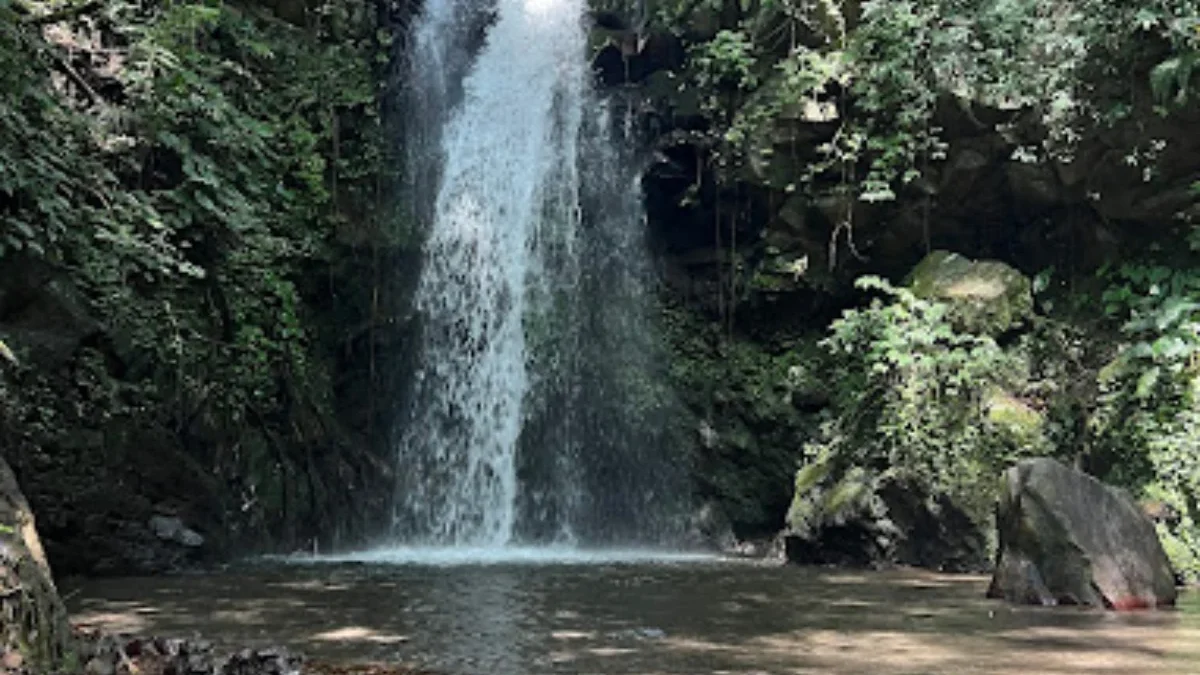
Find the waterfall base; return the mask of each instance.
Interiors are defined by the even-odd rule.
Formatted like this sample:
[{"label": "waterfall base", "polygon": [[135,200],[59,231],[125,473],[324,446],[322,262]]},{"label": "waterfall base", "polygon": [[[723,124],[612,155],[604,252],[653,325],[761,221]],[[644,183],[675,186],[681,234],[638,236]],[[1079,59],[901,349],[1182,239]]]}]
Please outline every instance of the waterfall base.
[{"label": "waterfall base", "polygon": [[713,554],[641,548],[623,549],[592,549],[572,547],[531,547],[513,546],[491,547],[383,547],[341,554],[321,555],[299,555],[276,558],[295,563],[358,563],[427,566],[542,565],[604,565],[654,563],[700,563],[717,561],[721,557]]}]

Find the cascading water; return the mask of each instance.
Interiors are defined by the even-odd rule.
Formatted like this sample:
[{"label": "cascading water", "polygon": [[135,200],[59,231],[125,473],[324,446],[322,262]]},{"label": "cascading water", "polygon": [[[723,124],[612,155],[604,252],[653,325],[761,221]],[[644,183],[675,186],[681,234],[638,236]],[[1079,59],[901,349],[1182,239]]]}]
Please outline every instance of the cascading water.
[{"label": "cascading water", "polygon": [[[451,0],[430,0],[416,29],[413,74],[413,199],[437,192],[429,207],[415,210],[429,225],[415,307],[422,322],[422,350],[398,456],[397,538],[408,544],[491,547],[515,543],[660,543],[676,506],[682,472],[663,452],[648,419],[657,406],[633,398],[666,395],[653,387],[657,363],[654,338],[645,320],[648,273],[635,165],[611,139],[617,124],[589,87],[583,0],[498,0],[491,14]],[[470,42],[482,27],[487,34],[472,59]]]}]

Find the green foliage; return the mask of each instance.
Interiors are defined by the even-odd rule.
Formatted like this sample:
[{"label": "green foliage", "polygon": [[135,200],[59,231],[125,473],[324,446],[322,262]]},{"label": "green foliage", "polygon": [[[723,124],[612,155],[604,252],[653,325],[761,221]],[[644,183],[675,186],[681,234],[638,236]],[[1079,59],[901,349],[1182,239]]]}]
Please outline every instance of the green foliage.
[{"label": "green foliage", "polygon": [[[720,31],[712,41],[693,46],[693,85],[700,87],[723,166],[734,166],[759,146],[787,116],[787,108],[835,83],[848,92],[839,105],[843,125],[808,168],[808,181],[822,175],[853,184],[855,194],[865,201],[894,200],[898,189],[920,178],[932,163],[944,158],[945,144],[934,121],[939,105],[982,105],[1006,111],[1030,110],[1047,131],[1045,139],[1020,148],[1019,156],[1035,162],[1048,157],[1069,157],[1083,130],[1101,121],[1099,110],[1126,106],[1133,98],[1132,84],[1118,85],[1132,62],[1145,73],[1162,103],[1186,104],[1200,53],[1200,6],[1193,0],[1160,0],[1144,3],[1086,0],[1049,11],[1038,0],[869,0],[861,5],[854,30],[846,31],[846,18],[829,2],[764,2],[737,27]],[[797,31],[824,36],[823,45],[797,42]],[[1158,67],[1139,63],[1157,49]]]},{"label": "green foliage", "polygon": [[[386,239],[399,235],[381,226],[379,188],[388,172],[379,110],[377,60],[389,37],[359,4],[330,0],[311,7],[323,17],[317,28],[301,29],[253,8],[206,0],[150,4],[118,0],[105,3],[85,41],[69,23],[58,26],[104,62],[103,91],[83,91],[74,80],[51,74],[63,70],[61,48],[32,27],[10,20],[5,2],[0,7],[0,96],[17,104],[0,106],[0,258],[26,254],[64,269],[86,295],[91,314],[102,318],[112,353],[93,362],[81,357],[75,367],[87,374],[80,403],[97,424],[118,416],[159,420],[182,435],[202,434],[201,470],[252,485],[280,482],[279,475],[313,458],[303,444],[322,442],[304,416],[328,420],[332,414],[331,356],[319,346],[308,300],[315,271],[328,267],[343,234],[352,228]],[[32,384],[21,395],[36,402],[21,430],[45,441],[70,418],[63,397]],[[299,457],[286,457],[282,445],[293,440]],[[270,444],[244,441],[249,436],[272,439]]]},{"label": "green foliage", "polygon": [[1152,92],[1160,104],[1183,106],[1188,103],[1195,77],[1200,74],[1200,6],[1193,2],[1165,2],[1161,1],[1138,8],[1134,18],[1140,31],[1153,33],[1169,46],[1169,55],[1150,70],[1149,78]]},{"label": "green foliage", "polygon": [[1200,51],[1189,51],[1169,58],[1154,67],[1150,74],[1150,81],[1153,94],[1160,103],[1168,103],[1182,106],[1187,104],[1191,88],[1191,84],[1194,74],[1200,73]]},{"label": "green foliage", "polygon": [[[0,91],[11,104],[0,107],[0,214],[4,214],[0,235],[0,259],[17,251],[54,257],[61,254],[67,236],[90,236],[109,242],[115,247],[139,247],[149,264],[175,269],[180,259],[170,247],[154,237],[154,214],[137,201],[117,195],[118,179],[92,146],[87,122],[72,111],[45,85],[51,61],[39,40],[14,20],[0,20]],[[80,232],[77,223],[87,223],[95,231]]]},{"label": "green foliage", "polygon": [[[241,423],[251,409],[264,410],[287,390],[309,389],[308,338],[298,313],[302,304],[291,276],[322,249],[338,223],[327,178],[344,158],[332,155],[339,111],[373,103],[372,74],[359,53],[338,45],[321,46],[299,38],[297,29],[212,3],[174,3],[146,19],[131,5],[117,5],[120,33],[129,43],[130,62],[120,75],[139,134],[132,139],[133,151],[145,159],[143,165],[122,167],[151,189],[134,194],[152,216],[156,234],[149,242],[128,232],[111,240],[120,255],[80,245],[82,271],[105,314],[170,368],[172,387],[186,400],[204,396],[215,380],[226,389],[211,399],[230,423]],[[128,285],[128,268],[155,258],[145,255],[158,242],[170,243],[185,276],[163,276],[163,264],[146,270],[159,285],[137,288]],[[220,296],[217,312],[193,301],[204,293],[194,285],[207,276],[209,292]],[[377,150],[356,158],[368,167],[378,160]],[[214,329],[226,337],[209,342]],[[362,149],[380,147],[370,141]]]},{"label": "green foliage", "polygon": [[896,3],[868,2],[863,5],[863,22],[851,40],[849,56],[856,69],[853,85],[857,106],[865,115],[857,117],[850,136],[857,139],[852,150],[862,149],[872,158],[870,171],[862,183],[861,198],[866,201],[890,200],[895,197],[892,186],[897,176],[907,183],[919,176],[918,166],[922,158],[940,158],[943,150],[930,123],[939,92],[930,52],[938,51],[944,36],[956,36],[955,30],[942,30],[939,7],[931,3],[900,2]]},{"label": "green foliage", "polygon": [[867,308],[850,310],[832,324],[830,336],[823,341],[831,362],[825,377],[833,386],[832,417],[820,440],[805,450],[810,459],[828,453],[842,466],[863,467],[877,475],[914,481],[934,495],[949,495],[981,521],[987,514],[996,475],[1019,455],[1037,448],[1011,446],[986,420],[984,404],[990,391],[1012,387],[1022,379],[1021,362],[1001,350],[991,338],[956,331],[950,322],[946,304],[920,299],[907,289],[897,288],[878,278],[864,277],[858,281],[859,288],[882,293]]},{"label": "green foliage", "polygon": [[890,198],[887,186],[910,181],[920,174],[924,162],[941,158],[938,130],[932,124],[936,96],[945,95],[1006,110],[1031,109],[1048,132],[1042,146],[1023,149],[1024,156],[1069,157],[1084,128],[1097,122],[1097,109],[1131,99],[1132,90],[1107,87],[1156,38],[1168,45],[1173,54],[1152,70],[1151,81],[1160,97],[1186,102],[1189,81],[1195,68],[1200,5],[1193,0],[1159,0],[1149,3],[1127,3],[1108,0],[1087,0],[1049,12],[1037,0],[1015,0],[1000,3],[969,0],[916,0],[898,3],[875,0],[864,3],[862,24],[852,37],[849,48],[856,75],[854,90],[860,116],[852,123],[865,133],[872,168],[864,182],[864,199]]},{"label": "green foliage", "polygon": [[710,405],[715,401],[742,408],[745,416],[756,424],[785,426],[793,422],[796,412],[793,401],[819,385],[808,371],[816,356],[803,342],[772,349],[745,339],[723,340],[718,327],[705,323],[702,318],[681,310],[668,310],[664,315],[664,329],[676,352],[670,364],[670,374],[678,389],[694,402]]},{"label": "green foliage", "polygon": [[697,488],[703,497],[716,499],[736,527],[758,534],[778,529],[778,518],[791,497],[790,484],[800,443],[812,433],[816,415],[806,407],[819,406],[826,382],[817,368],[821,357],[813,335],[768,345],[737,335],[730,339],[717,324],[702,315],[671,306],[664,311],[661,322],[667,342],[672,346],[668,375],[677,397],[699,417],[687,421],[683,441],[697,447]]},{"label": "green foliage", "polygon": [[731,128],[746,96],[760,85],[756,67],[757,57],[753,43],[745,32],[733,30],[720,30],[712,40],[695,46],[691,51],[692,67],[692,79],[689,84],[700,90],[700,106],[705,115],[718,123],[713,131],[714,135],[709,141],[714,150],[714,159],[718,166],[726,166],[731,158],[730,154],[721,150],[724,145],[735,140],[736,132]]},{"label": "green foliage", "polygon": [[755,60],[752,43],[743,31],[721,30],[713,40],[703,43],[694,50],[692,56],[696,71],[696,84],[709,91],[712,97],[708,99],[708,110],[716,112],[723,107],[718,104],[717,94],[726,91],[750,91],[758,85],[758,79],[754,71]]},{"label": "green foliage", "polygon": [[1112,465],[1110,479],[1130,487],[1147,497],[1169,505],[1181,520],[1165,527],[1175,566],[1193,578],[1200,574],[1200,530],[1196,529],[1200,519],[1200,375],[1200,275],[1193,269],[1175,269],[1159,265],[1127,264],[1105,273],[1111,283],[1104,295],[1105,313],[1122,322],[1122,332],[1127,341],[1113,361],[1100,372],[1101,397],[1091,421],[1097,453]]}]

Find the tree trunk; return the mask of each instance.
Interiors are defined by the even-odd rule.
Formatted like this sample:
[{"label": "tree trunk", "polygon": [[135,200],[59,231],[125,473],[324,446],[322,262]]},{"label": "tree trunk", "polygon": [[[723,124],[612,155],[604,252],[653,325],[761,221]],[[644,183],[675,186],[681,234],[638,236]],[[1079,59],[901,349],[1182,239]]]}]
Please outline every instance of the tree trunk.
[{"label": "tree trunk", "polygon": [[9,666],[18,661],[27,672],[40,673],[54,672],[61,667],[72,647],[67,614],[55,587],[48,562],[43,551],[30,509],[17,484],[15,476],[6,462],[0,457],[0,654]]}]

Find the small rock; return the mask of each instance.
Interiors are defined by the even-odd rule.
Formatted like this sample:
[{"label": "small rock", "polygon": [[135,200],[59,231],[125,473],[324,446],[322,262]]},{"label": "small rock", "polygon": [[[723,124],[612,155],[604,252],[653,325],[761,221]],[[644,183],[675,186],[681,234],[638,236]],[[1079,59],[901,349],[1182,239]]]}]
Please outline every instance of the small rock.
[{"label": "small rock", "polygon": [[186,652],[185,641],[181,639],[177,638],[173,639],[160,640],[159,651],[170,657],[177,657]]},{"label": "small rock", "polygon": [[609,636],[620,639],[626,639],[651,640],[662,639],[666,637],[666,632],[661,629],[653,627],[640,627],[642,628],[625,629],[611,633]]},{"label": "small rock", "polygon": [[116,675],[116,668],[110,660],[101,656],[99,656],[92,659],[86,664],[85,671],[88,675]]},{"label": "small rock", "polygon": [[185,526],[180,518],[156,515],[151,517],[148,523],[150,530],[161,540],[174,542],[187,547],[194,548],[202,546],[204,542],[203,536]]}]

